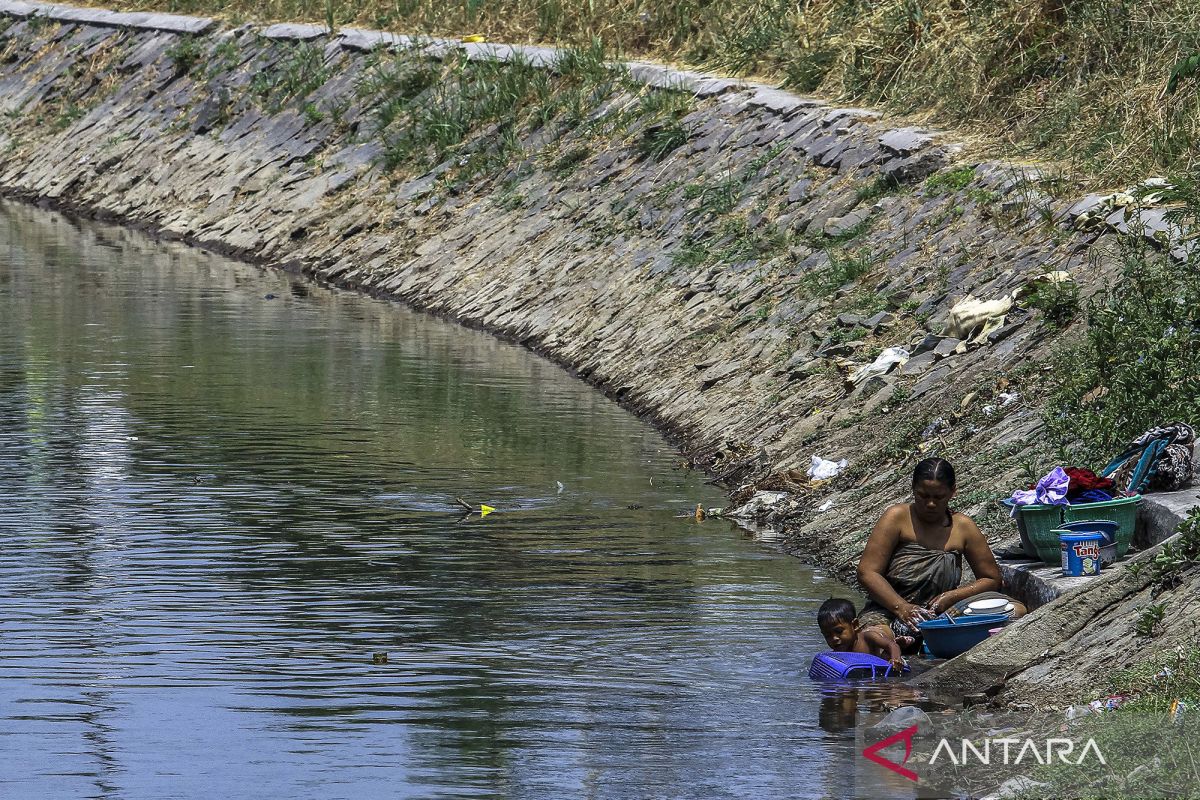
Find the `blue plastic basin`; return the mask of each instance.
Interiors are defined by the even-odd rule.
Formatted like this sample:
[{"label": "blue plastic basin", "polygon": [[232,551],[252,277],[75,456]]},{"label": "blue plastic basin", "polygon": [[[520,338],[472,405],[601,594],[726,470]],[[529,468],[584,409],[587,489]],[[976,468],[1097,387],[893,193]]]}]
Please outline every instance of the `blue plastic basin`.
[{"label": "blue plastic basin", "polygon": [[1082,520],[1060,524],[1057,529],[1067,530],[1077,533],[1100,533],[1104,538],[1104,544],[1113,544],[1116,540],[1116,534],[1120,526],[1119,522],[1108,520]]},{"label": "blue plastic basin", "polygon": [[1006,625],[1010,620],[1008,614],[989,614],[957,617],[952,621],[943,616],[919,623],[918,626],[931,653],[937,658],[952,658],[968,650],[988,637],[990,629]]}]

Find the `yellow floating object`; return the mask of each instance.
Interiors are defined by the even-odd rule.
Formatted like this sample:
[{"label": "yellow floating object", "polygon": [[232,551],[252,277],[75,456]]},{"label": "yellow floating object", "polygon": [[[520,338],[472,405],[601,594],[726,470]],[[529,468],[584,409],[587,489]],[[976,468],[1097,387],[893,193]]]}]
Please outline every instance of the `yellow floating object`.
[{"label": "yellow floating object", "polygon": [[481,517],[485,517],[489,514],[495,511],[496,509],[490,506],[481,504]]},{"label": "yellow floating object", "polygon": [[485,35],[475,34],[471,35],[463,36],[461,41],[465,43],[480,43],[486,41]]}]

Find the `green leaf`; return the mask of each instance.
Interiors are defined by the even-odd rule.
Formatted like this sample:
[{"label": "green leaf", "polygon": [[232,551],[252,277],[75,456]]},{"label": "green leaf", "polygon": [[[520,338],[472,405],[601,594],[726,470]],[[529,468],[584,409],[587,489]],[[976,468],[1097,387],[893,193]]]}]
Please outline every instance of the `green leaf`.
[{"label": "green leaf", "polygon": [[1167,85],[1167,92],[1173,94],[1177,89],[1180,82],[1189,78],[1195,77],[1200,70],[1200,53],[1194,53],[1183,59],[1175,65],[1169,78]]}]

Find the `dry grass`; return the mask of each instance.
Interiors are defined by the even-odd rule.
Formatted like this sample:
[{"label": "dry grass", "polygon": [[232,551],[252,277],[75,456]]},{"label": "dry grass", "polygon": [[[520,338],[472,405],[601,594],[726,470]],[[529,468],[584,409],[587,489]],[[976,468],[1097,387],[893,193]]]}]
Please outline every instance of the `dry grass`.
[{"label": "dry grass", "polygon": [[1200,51],[1200,4],[1192,0],[852,0],[660,0],[459,0],[367,0],[363,2],[308,0],[215,3],[210,0],[135,0],[124,7],[219,15],[236,20],[309,20],[441,35],[482,34],[495,41],[583,44],[599,39],[609,52],[679,61],[713,69],[775,77],[798,91],[819,93],[840,102],[866,103],[935,120],[1007,142],[1014,153],[1058,162],[1078,174],[1117,183],[1155,173],[1193,170],[1199,162],[1200,94],[1196,77],[1185,79],[1173,94],[1164,90],[1171,71],[1184,57]]}]

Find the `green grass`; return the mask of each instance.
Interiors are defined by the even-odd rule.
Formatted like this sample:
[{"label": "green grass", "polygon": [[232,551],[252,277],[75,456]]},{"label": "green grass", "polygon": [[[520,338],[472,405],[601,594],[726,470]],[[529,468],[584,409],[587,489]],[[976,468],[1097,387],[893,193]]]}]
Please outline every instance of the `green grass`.
[{"label": "green grass", "polygon": [[707,217],[718,217],[729,213],[735,208],[741,197],[744,186],[739,180],[729,177],[718,180],[702,180],[684,185],[683,196],[685,200],[699,200],[692,216]]},{"label": "green grass", "polygon": [[80,119],[87,113],[87,109],[75,103],[68,103],[60,109],[57,115],[50,120],[50,129],[57,132],[64,130]]},{"label": "green grass", "polygon": [[1076,319],[1081,309],[1079,287],[1072,281],[1054,283],[1047,281],[1037,285],[1031,293],[1024,298],[1024,303],[1030,307],[1038,310],[1049,325],[1055,329],[1064,327]]},{"label": "green grass", "polygon": [[[550,167],[560,178],[571,172],[594,152],[586,139],[602,136],[619,139],[632,124],[645,124],[632,143],[643,155],[661,159],[677,145],[663,139],[663,124],[668,128],[695,105],[689,97],[682,101],[672,92],[652,91],[633,83],[622,66],[610,64],[603,49],[594,44],[565,52],[553,71],[538,68],[519,58],[510,62],[468,61],[463,53],[450,53],[441,62],[428,59],[419,46],[393,53],[374,53],[355,88],[370,121],[365,133],[384,144],[384,165],[391,169],[420,169],[453,159],[458,178],[502,168],[522,152],[521,138],[550,125],[556,137],[570,132],[580,139],[558,155]],[[607,102],[606,112],[597,112]]]},{"label": "green grass", "polygon": [[324,52],[320,46],[307,43],[281,44],[282,57],[257,72],[250,84],[250,92],[270,113],[276,113],[294,98],[303,98],[324,84],[331,72],[324,62]]},{"label": "green grass", "polygon": [[689,240],[672,253],[672,266],[676,268],[689,269],[696,267],[706,262],[710,256],[709,248],[702,242]]},{"label": "green grass", "polygon": [[200,66],[200,76],[203,81],[210,82],[222,77],[235,68],[240,62],[242,54],[238,42],[233,36],[218,41],[207,54]]},{"label": "green grass", "polygon": [[828,265],[805,275],[802,284],[810,296],[826,296],[843,285],[857,280],[871,270],[875,264],[874,256],[865,250],[849,251],[838,248],[831,248],[826,251],[830,260]]},{"label": "green grass", "polygon": [[205,45],[199,37],[184,35],[177,38],[175,42],[166,50],[166,54],[173,62],[178,73],[182,75],[189,74],[201,61],[205,53]]},{"label": "green grass", "polygon": [[687,142],[688,134],[680,120],[695,108],[695,102],[689,93],[670,90],[659,90],[643,89],[635,115],[646,123],[638,142],[638,150],[643,157],[655,161],[661,160]]},{"label": "green grass", "polygon": [[931,176],[925,181],[925,191],[934,195],[951,194],[965,189],[975,177],[975,169],[971,166],[964,166],[941,172]]},{"label": "green grass", "polygon": [[[428,35],[485,34],[491,41],[587,45],[599,41],[608,52],[653,57],[738,73],[752,73],[780,79],[801,92],[816,92],[837,101],[933,115],[944,124],[958,124],[1008,145],[1009,152],[1062,162],[1073,171],[1117,181],[1170,170],[1185,171],[1200,163],[1194,132],[1200,127],[1200,4],[1187,0],[1138,3],[1131,0],[1074,0],[1067,2],[924,0],[732,0],[719,4],[690,0],[671,0],[650,4],[633,0],[495,0],[446,3],[435,0],[254,0],[135,0],[126,7],[221,15],[227,18],[355,24]],[[668,124],[647,134],[646,157],[659,157],[682,141],[681,129]]]}]

